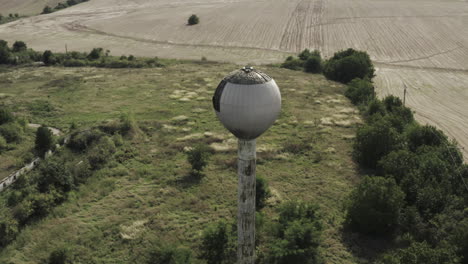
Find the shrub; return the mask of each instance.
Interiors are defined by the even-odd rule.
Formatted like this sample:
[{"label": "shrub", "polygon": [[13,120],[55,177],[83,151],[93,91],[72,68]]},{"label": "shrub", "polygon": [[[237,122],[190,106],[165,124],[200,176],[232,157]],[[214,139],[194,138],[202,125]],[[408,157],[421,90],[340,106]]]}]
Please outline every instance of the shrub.
[{"label": "shrub", "polygon": [[215,225],[211,225],[205,229],[202,235],[200,249],[200,258],[206,260],[207,264],[231,263],[232,261],[233,252],[235,251],[235,246],[234,248],[232,238],[230,235],[232,231],[226,223],[221,221]]},{"label": "shrub", "polygon": [[21,41],[17,41],[15,42],[14,42],[12,50],[14,52],[20,52],[25,51],[27,50],[27,46],[26,46],[25,42]]},{"label": "shrub", "polygon": [[10,243],[12,241],[13,241],[18,233],[18,222],[13,218],[11,213],[10,212],[7,208],[1,208],[0,211],[0,247],[4,247]]},{"label": "shrub", "polygon": [[0,135],[4,137],[8,143],[12,143],[13,142],[17,143],[21,141],[23,132],[23,129],[19,124],[15,123],[8,123],[0,126]]},{"label": "shrub", "polygon": [[3,106],[0,106],[0,125],[14,121],[14,117],[11,111],[7,108]]},{"label": "shrub", "polygon": [[285,62],[281,64],[281,67],[284,68],[292,70],[302,70],[304,66],[304,61],[301,60],[293,57],[291,56],[289,56],[285,61]]},{"label": "shrub", "polygon": [[35,144],[35,148],[38,152],[41,155],[45,154],[47,151],[52,149],[54,145],[54,140],[53,135],[49,128],[45,127],[46,126],[42,126],[37,129],[36,134]]},{"label": "shrub", "polygon": [[409,247],[402,249],[396,250],[394,253],[386,254],[376,263],[381,264],[454,264],[461,263],[457,259],[453,249],[447,248],[433,248],[425,242],[413,242]]},{"label": "shrub", "polygon": [[4,151],[8,149],[8,145],[6,139],[2,136],[0,134],[0,154]]},{"label": "shrub", "polygon": [[304,71],[310,73],[320,73],[322,70],[322,61],[320,57],[318,56],[311,56],[305,61],[304,66]]},{"label": "shrub", "polygon": [[103,165],[112,157],[116,150],[115,145],[111,138],[110,138],[106,136],[101,138],[100,138],[97,144],[89,151],[88,156],[88,160],[90,164],[93,169],[97,169]]},{"label": "shrub", "polygon": [[370,59],[369,55],[365,52],[361,51],[357,51],[353,49],[346,49],[348,50],[336,52],[334,56],[325,62],[324,69],[323,71],[326,78],[332,80],[344,83],[347,83],[356,78],[360,78],[362,79],[366,78],[371,79],[374,77],[374,68]]},{"label": "shrub", "polygon": [[208,146],[202,144],[198,144],[191,150],[187,152],[187,159],[189,163],[190,163],[192,168],[192,172],[196,175],[200,175],[203,169],[207,164],[207,162],[211,153]]},{"label": "shrub", "polygon": [[149,259],[147,263],[150,264],[158,263],[171,264],[189,264],[192,262],[191,251],[187,248],[172,246],[165,246],[159,247],[151,251]]},{"label": "shrub", "polygon": [[0,64],[9,64],[11,61],[11,54],[8,47],[6,46],[0,46]]},{"label": "shrub", "polygon": [[42,13],[40,14],[48,14],[53,12],[52,8],[49,6],[45,6],[43,9]]},{"label": "shrub", "polygon": [[318,206],[309,203],[292,201],[294,202],[288,202],[281,206],[279,210],[280,215],[275,238],[272,243],[269,259],[269,263],[287,264],[288,263],[300,263],[311,264],[322,263],[318,248],[321,242],[321,234],[323,229],[320,217],[318,213]]},{"label": "shrub", "polygon": [[36,179],[38,186],[39,192],[46,192],[50,191],[53,187],[63,192],[67,192],[72,189],[74,180],[70,171],[65,165],[63,161],[55,156],[53,156],[40,163],[39,168],[39,174]]},{"label": "shrub", "polygon": [[68,249],[64,248],[58,248],[51,252],[50,256],[49,254],[48,264],[63,264],[70,263],[69,258],[70,260],[70,254]]},{"label": "shrub", "polygon": [[418,160],[417,155],[405,149],[393,151],[381,159],[378,164],[380,175],[390,176],[394,178],[399,184],[407,175],[412,173],[416,173],[418,166]]},{"label": "shrub", "polygon": [[255,199],[256,205],[256,210],[258,211],[265,207],[266,203],[266,200],[271,196],[267,181],[263,178],[257,175],[256,180],[256,201]]},{"label": "shrub", "polygon": [[199,17],[197,15],[193,14],[189,17],[188,22],[188,24],[191,25],[195,25],[199,23]]},{"label": "shrub", "polygon": [[364,177],[362,181],[351,193],[347,204],[347,213],[346,218],[347,222],[352,229],[359,232],[372,235],[387,235],[394,232],[400,222],[400,214],[404,204],[405,195],[393,179],[386,179],[382,177]]},{"label": "shrub", "polygon": [[103,54],[103,49],[101,48],[93,48],[91,52],[88,54],[87,58],[90,60],[96,60],[100,58]]},{"label": "shrub", "polygon": [[428,146],[440,146],[448,143],[448,140],[444,133],[433,126],[427,125],[422,126],[418,125],[414,125],[410,127],[407,132],[406,136],[408,140],[408,146],[411,151],[416,151],[420,147],[425,145]]},{"label": "shrub", "polygon": [[100,138],[105,134],[100,131],[96,129],[87,129],[89,130],[79,131],[75,132],[71,134],[67,147],[76,151],[82,151],[88,148],[92,144],[100,139]]},{"label": "shrub", "polygon": [[366,104],[372,99],[375,97],[375,92],[374,87],[370,81],[369,80],[356,78],[352,80],[352,81],[348,83],[346,93],[345,91],[345,96],[349,98],[353,104],[357,105],[362,104]]},{"label": "shrub", "polygon": [[381,117],[371,124],[366,124],[358,129],[354,145],[354,157],[361,165],[371,169],[375,169],[380,159],[387,155],[392,151],[400,149],[402,147],[401,136],[391,125],[391,123]]},{"label": "shrub", "polygon": [[81,67],[86,66],[86,62],[84,60],[76,59],[68,59],[64,61],[63,64],[66,67]]}]

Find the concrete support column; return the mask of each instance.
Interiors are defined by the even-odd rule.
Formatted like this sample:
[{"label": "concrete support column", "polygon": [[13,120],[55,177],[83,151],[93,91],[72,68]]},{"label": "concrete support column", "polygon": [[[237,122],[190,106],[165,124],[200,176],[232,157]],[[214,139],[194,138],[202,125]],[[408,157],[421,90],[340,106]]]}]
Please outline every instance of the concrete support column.
[{"label": "concrete support column", "polygon": [[239,139],[238,144],[238,216],[238,247],[237,254],[238,264],[255,264],[255,217],[256,177],[255,171],[256,169],[256,140],[245,140]]}]

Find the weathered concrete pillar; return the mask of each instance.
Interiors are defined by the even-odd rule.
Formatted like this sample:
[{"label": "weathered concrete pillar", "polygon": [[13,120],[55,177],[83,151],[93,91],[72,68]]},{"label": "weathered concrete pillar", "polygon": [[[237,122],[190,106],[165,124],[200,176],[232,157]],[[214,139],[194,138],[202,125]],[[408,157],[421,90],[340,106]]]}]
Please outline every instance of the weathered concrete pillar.
[{"label": "weathered concrete pillar", "polygon": [[255,264],[255,211],[256,181],[256,176],[255,172],[256,168],[256,143],[255,139],[251,140],[245,140],[239,139],[238,144],[238,216],[238,247],[237,254],[238,264]]}]

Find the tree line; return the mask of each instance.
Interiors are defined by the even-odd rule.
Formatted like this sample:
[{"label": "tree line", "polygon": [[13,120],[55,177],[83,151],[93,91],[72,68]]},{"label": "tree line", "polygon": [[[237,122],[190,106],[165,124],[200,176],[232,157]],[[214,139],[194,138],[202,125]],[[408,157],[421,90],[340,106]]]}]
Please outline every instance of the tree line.
[{"label": "tree line", "polygon": [[78,52],[74,51],[63,53],[55,53],[49,50],[47,50],[41,53],[27,47],[26,43],[22,41],[15,41],[11,47],[10,47],[6,41],[0,39],[0,64],[9,65],[23,65],[27,64],[40,63],[46,66],[80,67],[86,67],[119,68],[135,68],[158,67],[164,66],[158,58],[138,58],[132,55],[116,57],[110,55],[110,51],[102,48],[94,48],[89,52]]}]

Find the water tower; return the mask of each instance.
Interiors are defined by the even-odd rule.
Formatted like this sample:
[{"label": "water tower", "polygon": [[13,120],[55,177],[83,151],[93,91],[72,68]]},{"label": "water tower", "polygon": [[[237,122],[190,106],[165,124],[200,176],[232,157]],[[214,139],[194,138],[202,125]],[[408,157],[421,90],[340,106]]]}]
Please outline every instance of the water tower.
[{"label": "water tower", "polygon": [[255,187],[256,179],[255,175],[256,163],[256,138],[266,131],[276,120],[281,110],[281,95],[278,86],[271,77],[251,67],[243,67],[242,69],[232,72],[223,79],[218,86],[213,97],[213,106],[220,121],[228,130],[238,138],[238,234],[238,245],[237,256],[239,264],[255,264]]}]

